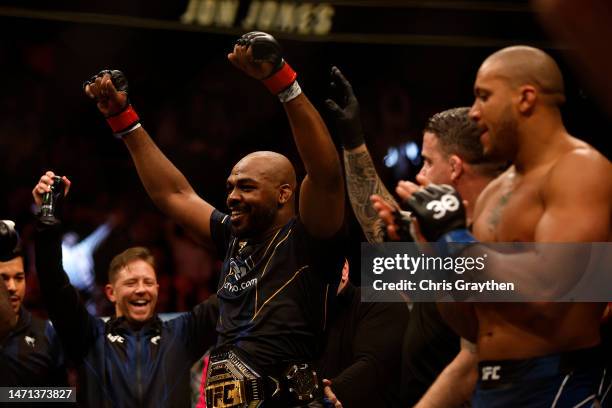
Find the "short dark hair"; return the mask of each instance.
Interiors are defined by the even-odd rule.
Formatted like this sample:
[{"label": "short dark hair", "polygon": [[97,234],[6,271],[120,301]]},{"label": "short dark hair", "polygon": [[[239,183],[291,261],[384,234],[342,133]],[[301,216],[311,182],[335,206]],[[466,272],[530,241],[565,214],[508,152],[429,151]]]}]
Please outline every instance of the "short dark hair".
[{"label": "short dark hair", "polygon": [[468,163],[473,164],[482,163],[485,159],[482,145],[480,141],[480,136],[482,132],[474,121],[469,118],[469,107],[460,107],[443,111],[434,115],[429,119],[424,131],[433,133],[437,136],[441,150],[447,155],[455,154]]},{"label": "short dark hair", "polygon": [[149,250],[144,247],[131,247],[117,255],[111,261],[108,272],[108,278],[111,283],[115,281],[118,272],[132,262],[139,260],[141,260],[147,263],[155,270],[155,259]]}]

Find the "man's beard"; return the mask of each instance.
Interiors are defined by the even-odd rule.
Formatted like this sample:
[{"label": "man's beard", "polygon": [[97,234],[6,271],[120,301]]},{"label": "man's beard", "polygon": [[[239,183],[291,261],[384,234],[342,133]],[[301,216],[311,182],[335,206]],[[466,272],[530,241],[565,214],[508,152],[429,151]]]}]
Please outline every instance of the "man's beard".
[{"label": "man's beard", "polygon": [[244,228],[234,228],[232,225],[232,234],[239,238],[251,238],[258,237],[271,227],[276,217],[276,209],[272,208],[268,208],[266,209],[261,209],[257,212],[252,212],[249,216],[249,224]]},{"label": "man's beard", "polygon": [[511,112],[511,107],[508,105],[501,115],[495,134],[491,134],[491,129],[489,129],[489,141],[490,145],[488,150],[484,152],[484,156],[491,161],[513,161],[517,149],[516,142],[518,136],[517,133],[517,123]]}]

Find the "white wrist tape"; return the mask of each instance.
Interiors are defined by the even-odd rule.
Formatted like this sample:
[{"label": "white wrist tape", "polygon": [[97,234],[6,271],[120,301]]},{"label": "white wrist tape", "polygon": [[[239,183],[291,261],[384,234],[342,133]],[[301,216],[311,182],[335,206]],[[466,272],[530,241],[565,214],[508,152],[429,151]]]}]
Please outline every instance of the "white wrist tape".
[{"label": "white wrist tape", "polygon": [[131,127],[130,128],[123,131],[122,132],[114,133],[114,136],[119,139],[121,139],[126,135],[135,130],[141,127],[141,123],[137,123]]},{"label": "white wrist tape", "polygon": [[281,92],[277,95],[279,99],[282,103],[286,103],[292,100],[298,96],[302,93],[302,91],[297,81],[294,81],[288,88]]}]

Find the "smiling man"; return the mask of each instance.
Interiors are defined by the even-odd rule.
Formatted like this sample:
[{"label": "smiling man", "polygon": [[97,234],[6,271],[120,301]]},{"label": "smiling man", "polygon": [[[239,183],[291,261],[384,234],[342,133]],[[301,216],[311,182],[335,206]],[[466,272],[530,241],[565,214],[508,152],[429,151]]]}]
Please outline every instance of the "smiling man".
[{"label": "smiling man", "polygon": [[148,250],[142,247],[133,247],[116,256],[111,262],[109,269],[109,283],[105,287],[105,291],[109,300],[115,304],[115,313],[117,317],[125,317],[130,323],[132,327],[137,328],[145,324],[153,318],[158,295],[159,286],[156,277],[154,259]]},{"label": "smiling man", "polygon": [[50,322],[33,316],[22,304],[26,293],[26,283],[23,258],[20,244],[15,228],[15,224],[11,221],[0,221],[0,275],[6,287],[6,291],[11,308],[11,315],[14,320],[11,325],[12,329],[6,336],[0,336],[0,386],[31,386],[66,385],[66,376],[60,344],[54,329]]},{"label": "smiling man", "polygon": [[[118,406],[137,407],[174,407],[189,406],[189,373],[192,365],[216,339],[215,325],[218,317],[217,302],[214,296],[197,306],[190,312],[168,321],[162,321],[155,313],[159,287],[156,275],[154,258],[144,246],[130,248],[114,257],[108,271],[109,282],[105,287],[106,296],[115,306],[115,314],[106,322],[89,314],[62,268],[61,223],[56,217],[51,220],[41,217],[37,225],[36,262],[41,289],[50,316],[56,328],[67,356],[78,367],[79,375],[77,399],[83,406],[94,407]],[[37,205],[42,204],[42,195],[51,190],[55,174],[50,171],[43,175],[32,192]],[[64,177],[67,193],[71,181]]]},{"label": "smiling man", "polygon": [[[325,124],[296,81],[297,74],[283,59],[279,44],[268,33],[250,32],[239,38],[228,58],[231,64],[249,76],[262,82],[282,103],[291,127],[294,140],[307,174],[301,183],[298,212],[296,200],[298,186],[293,164],[280,153],[261,151],[244,156],[233,168],[227,180],[227,206],[230,214],[225,214],[200,197],[182,174],[162,153],[142,126],[128,99],[126,78],[118,71],[103,71],[86,82],[85,93],[94,100],[115,134],[123,139],[130,153],[139,176],[150,197],[160,209],[190,232],[202,245],[214,248],[224,260],[217,292],[219,299],[218,348],[211,353],[206,389],[208,406],[258,406],[263,399],[265,407],[321,406],[321,389],[311,364],[318,356],[325,317],[325,294],[328,280],[336,275],[343,262],[338,239],[333,239],[344,223],[344,190],[340,159]],[[248,390],[239,396],[235,389]]]}]

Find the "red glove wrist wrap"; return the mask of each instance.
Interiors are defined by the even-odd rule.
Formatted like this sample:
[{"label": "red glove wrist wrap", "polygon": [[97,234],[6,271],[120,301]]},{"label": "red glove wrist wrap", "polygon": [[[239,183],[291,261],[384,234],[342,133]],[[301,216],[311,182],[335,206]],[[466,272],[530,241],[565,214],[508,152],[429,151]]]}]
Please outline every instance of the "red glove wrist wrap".
[{"label": "red glove wrist wrap", "polygon": [[132,105],[128,105],[127,108],[117,115],[106,118],[107,122],[111,128],[114,133],[119,133],[133,126],[139,122],[139,117],[133,108]]},{"label": "red glove wrist wrap", "polygon": [[280,70],[279,70],[269,77],[261,81],[267,87],[269,91],[275,95],[286,89],[295,81],[297,77],[297,73],[290,67],[288,63],[284,62]]}]

